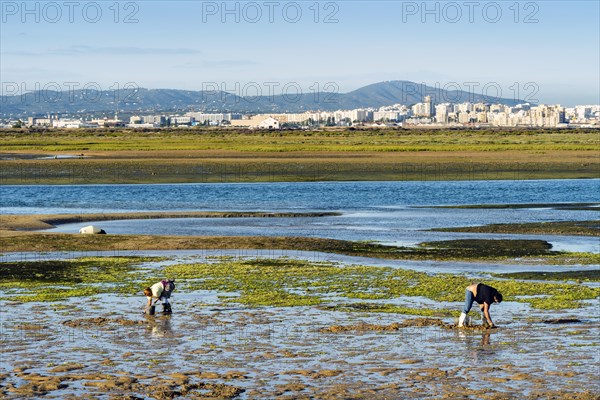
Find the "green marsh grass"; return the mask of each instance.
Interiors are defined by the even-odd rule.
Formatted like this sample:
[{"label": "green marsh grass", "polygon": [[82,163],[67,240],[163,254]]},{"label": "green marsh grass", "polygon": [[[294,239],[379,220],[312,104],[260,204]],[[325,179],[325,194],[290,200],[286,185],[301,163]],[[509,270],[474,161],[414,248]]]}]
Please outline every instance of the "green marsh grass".
[{"label": "green marsh grass", "polygon": [[7,130],[0,132],[4,151],[29,150],[55,152],[76,151],[172,151],[195,150],[228,150],[246,152],[273,152],[324,151],[346,152],[367,151],[408,152],[439,151],[489,151],[510,150],[525,151],[534,150],[539,152],[562,150],[576,151],[585,150],[597,150],[599,139],[595,131],[561,131],[535,130],[529,131],[507,130],[458,131],[432,130],[396,130],[314,131],[300,132],[296,131],[262,132],[196,129],[166,130],[148,132],[121,130],[112,132],[104,130],[90,131],[85,130],[75,131],[17,132]]}]

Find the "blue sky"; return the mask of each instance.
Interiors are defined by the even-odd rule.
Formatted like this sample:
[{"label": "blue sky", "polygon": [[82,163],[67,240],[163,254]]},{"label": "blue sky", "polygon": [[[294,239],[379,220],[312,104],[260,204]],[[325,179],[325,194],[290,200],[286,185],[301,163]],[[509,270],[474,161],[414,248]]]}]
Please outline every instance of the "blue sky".
[{"label": "blue sky", "polygon": [[50,85],[64,89],[96,84],[106,88],[131,82],[140,87],[200,90],[216,85],[243,94],[281,94],[285,85],[299,85],[305,91],[321,89],[331,81],[339,92],[347,92],[368,84],[386,80],[408,80],[441,86],[458,85],[465,90],[502,89],[501,96],[522,98],[566,105],[600,103],[600,10],[598,1],[459,1],[455,2],[357,1],[244,1],[236,2],[168,1],[75,1],[68,7],[65,2],[26,2],[0,0],[0,79],[4,89],[14,90],[14,83],[29,90]]}]

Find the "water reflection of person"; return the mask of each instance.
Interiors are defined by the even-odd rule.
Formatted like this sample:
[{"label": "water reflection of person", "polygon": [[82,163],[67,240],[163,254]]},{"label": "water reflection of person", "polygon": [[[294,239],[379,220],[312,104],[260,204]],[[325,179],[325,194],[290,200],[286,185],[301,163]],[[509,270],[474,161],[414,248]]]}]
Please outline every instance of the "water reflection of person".
[{"label": "water reflection of person", "polygon": [[477,339],[477,335],[466,334],[462,331],[458,331],[458,336],[464,340],[469,354],[468,359],[472,361],[477,366],[480,361],[485,362],[494,352],[493,348],[490,345],[491,331],[484,331],[479,342]]},{"label": "water reflection of person", "polygon": [[490,332],[484,332],[482,336],[481,345],[484,348],[490,345]]},{"label": "water reflection of person", "polygon": [[160,337],[160,338],[173,336],[171,321],[171,317],[160,317],[162,318],[152,319],[150,325],[151,329],[151,335],[155,337]]}]

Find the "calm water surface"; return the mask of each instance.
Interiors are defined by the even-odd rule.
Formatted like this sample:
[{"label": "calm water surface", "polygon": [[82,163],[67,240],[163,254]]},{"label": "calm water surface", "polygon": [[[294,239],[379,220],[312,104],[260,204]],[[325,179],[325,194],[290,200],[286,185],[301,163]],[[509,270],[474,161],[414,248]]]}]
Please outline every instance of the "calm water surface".
[{"label": "calm water surface", "polygon": [[4,213],[63,213],[176,210],[303,211],[344,211],[387,210],[409,206],[432,205],[528,203],[599,202],[600,180],[539,180],[535,181],[438,181],[416,182],[347,182],[214,184],[126,185],[66,185],[0,186],[0,207]]},{"label": "calm water surface", "polygon": [[[0,186],[0,206],[3,213],[98,213],[107,212],[151,211],[256,211],[287,212],[334,211],[341,212],[342,216],[317,218],[238,218],[105,221],[98,223],[109,233],[131,233],[182,235],[251,235],[322,237],[351,240],[375,240],[386,244],[410,245],[425,241],[480,237],[489,238],[514,238],[514,235],[498,235],[428,232],[430,228],[507,223],[582,220],[597,219],[597,211],[559,210],[546,207],[519,209],[440,209],[419,207],[441,205],[483,204],[600,202],[600,180],[539,180],[531,181],[338,182],[292,183],[206,184],[131,185]],[[552,236],[550,240],[557,250],[587,251],[600,251],[597,238]],[[83,224],[64,224],[53,230],[60,232],[76,232]],[[519,237],[548,240],[548,236],[526,235]]]}]

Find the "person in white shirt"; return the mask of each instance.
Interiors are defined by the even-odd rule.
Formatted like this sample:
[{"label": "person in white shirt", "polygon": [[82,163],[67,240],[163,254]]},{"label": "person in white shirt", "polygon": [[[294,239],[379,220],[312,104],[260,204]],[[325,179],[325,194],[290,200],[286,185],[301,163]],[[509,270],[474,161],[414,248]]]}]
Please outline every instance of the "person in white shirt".
[{"label": "person in white shirt", "polygon": [[175,288],[174,280],[161,280],[153,285],[144,289],[144,294],[147,298],[147,302],[146,309],[150,309],[151,306],[159,301],[162,303],[163,309],[163,313],[168,314],[172,313],[171,305],[169,301],[171,295]]}]

